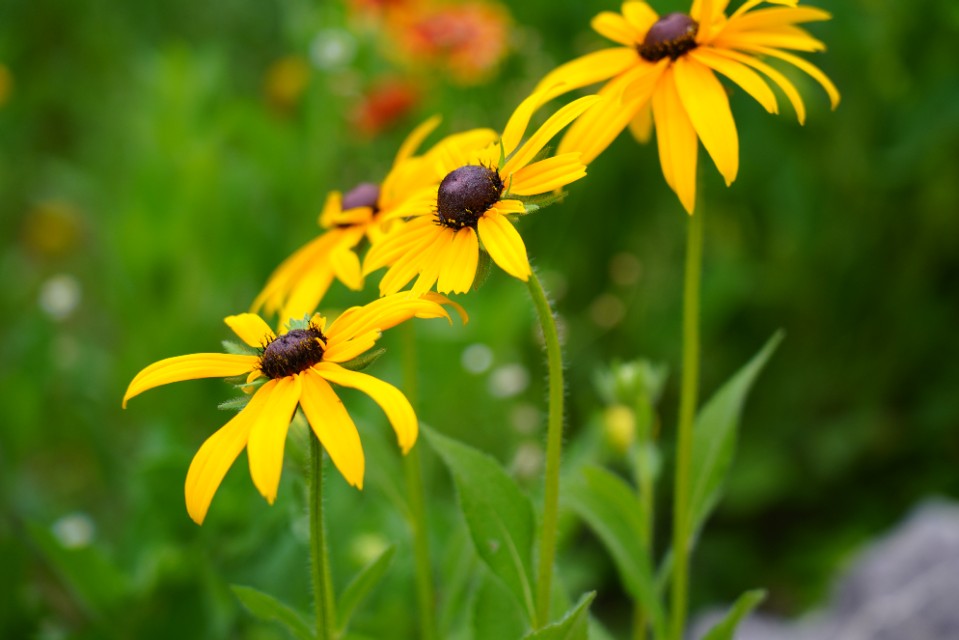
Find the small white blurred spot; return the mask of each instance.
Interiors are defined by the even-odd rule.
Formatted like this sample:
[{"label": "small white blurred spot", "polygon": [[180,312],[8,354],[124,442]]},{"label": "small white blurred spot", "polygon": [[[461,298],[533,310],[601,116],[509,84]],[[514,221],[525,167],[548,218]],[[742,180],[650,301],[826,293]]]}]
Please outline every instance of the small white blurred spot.
[{"label": "small white blurred spot", "polygon": [[474,374],[481,374],[488,370],[492,365],[494,357],[491,349],[484,344],[476,343],[465,348],[461,356],[461,363],[465,370]]},{"label": "small white blurred spot", "polygon": [[492,372],[489,382],[489,392],[495,397],[504,398],[514,396],[524,391],[527,387],[529,383],[529,374],[523,366],[518,364],[508,364],[497,368]]},{"label": "small white blurred spot", "polygon": [[73,312],[81,300],[81,291],[80,284],[74,276],[67,274],[60,274],[51,277],[42,284],[39,295],[38,303],[42,310],[55,320],[63,320]]},{"label": "small white blurred spot", "polygon": [[74,549],[89,546],[95,534],[95,525],[90,516],[81,512],[77,512],[61,517],[52,526],[52,533],[65,548]]}]

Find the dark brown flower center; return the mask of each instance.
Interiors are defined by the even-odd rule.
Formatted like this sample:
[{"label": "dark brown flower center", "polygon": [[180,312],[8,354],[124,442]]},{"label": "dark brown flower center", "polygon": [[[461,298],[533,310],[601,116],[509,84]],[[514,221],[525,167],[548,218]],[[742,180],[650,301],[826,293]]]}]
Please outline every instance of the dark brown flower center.
[{"label": "dark brown flower center", "polygon": [[322,360],[324,348],[320,341],[325,339],[322,333],[318,328],[311,326],[306,329],[293,329],[271,341],[264,349],[260,359],[260,370],[271,379],[286,377],[304,371]]},{"label": "dark brown flower center", "polygon": [[436,218],[438,224],[457,230],[468,226],[474,228],[482,215],[499,200],[504,188],[504,184],[497,171],[485,166],[475,165],[467,165],[450,172],[440,183],[438,192]]},{"label": "dark brown flower center", "polygon": [[380,194],[380,186],[374,183],[364,182],[357,185],[343,196],[342,203],[342,209],[346,210],[359,207],[369,207],[374,209],[374,213],[378,208],[378,201]]},{"label": "dark brown flower center", "polygon": [[642,44],[637,46],[640,56],[650,62],[655,62],[667,56],[674,60],[697,46],[695,38],[698,31],[699,24],[686,14],[676,12],[668,14],[659,19],[649,30]]}]

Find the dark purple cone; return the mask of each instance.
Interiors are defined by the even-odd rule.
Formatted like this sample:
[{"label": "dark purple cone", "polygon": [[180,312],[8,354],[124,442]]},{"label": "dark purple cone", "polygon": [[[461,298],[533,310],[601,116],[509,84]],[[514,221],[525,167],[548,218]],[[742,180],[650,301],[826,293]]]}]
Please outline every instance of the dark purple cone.
[{"label": "dark purple cone", "polygon": [[456,230],[466,227],[475,227],[480,217],[500,199],[504,186],[498,173],[490,168],[478,165],[466,165],[455,170],[447,175],[440,184],[437,201],[437,223]]}]

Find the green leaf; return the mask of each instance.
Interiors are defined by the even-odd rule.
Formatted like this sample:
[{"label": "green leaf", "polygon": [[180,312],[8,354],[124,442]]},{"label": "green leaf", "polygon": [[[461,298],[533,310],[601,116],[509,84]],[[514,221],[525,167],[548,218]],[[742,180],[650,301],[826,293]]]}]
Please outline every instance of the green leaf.
[{"label": "green leaf", "polygon": [[340,625],[339,633],[342,634],[348,626],[348,622],[359,604],[382,579],[395,553],[395,546],[391,545],[387,548],[374,560],[361,570],[344,590],[337,604],[337,614],[336,619]]},{"label": "green leaf", "polygon": [[535,617],[532,576],[532,546],[535,522],[532,505],[514,481],[492,457],[428,429],[423,429],[428,441],[443,460],[452,475],[458,491],[462,511],[478,554],[496,576],[504,583],[531,620]]},{"label": "green leaf", "polygon": [[386,348],[380,348],[375,350],[364,353],[346,362],[340,364],[340,366],[353,371],[359,371],[368,367],[381,357],[386,352]]},{"label": "green leaf", "polygon": [[491,576],[489,571],[480,567],[478,572],[482,576],[475,593],[470,613],[470,630],[472,634],[472,640],[499,640],[520,638],[529,629],[524,614],[512,594],[501,581]]},{"label": "green leaf", "polygon": [[223,402],[218,405],[218,409],[223,410],[241,410],[247,406],[251,398],[251,395],[242,395]]},{"label": "green leaf", "polygon": [[109,611],[119,606],[131,593],[131,586],[127,578],[107,557],[100,548],[90,545],[74,548],[67,547],[47,528],[29,521],[26,525],[26,531],[44,559],[72,593],[79,603],[91,616],[101,619],[107,617]]},{"label": "green leaf", "polygon": [[743,405],[753,383],[761,370],[783,338],[783,332],[779,331],[771,337],[757,355],[734,375],[709,401],[698,414],[694,429],[693,439],[691,488],[687,519],[689,530],[687,539],[694,536],[708,517],[719,498],[722,486],[735,452],[737,433]]},{"label": "green leaf", "polygon": [[295,638],[299,640],[313,640],[315,636],[309,626],[297,612],[272,596],[251,587],[239,585],[231,585],[231,589],[246,609],[255,617],[262,621],[269,622],[277,622],[281,625]]},{"label": "green leaf", "polygon": [[239,355],[250,355],[259,356],[261,351],[247,345],[227,340],[223,340],[221,343],[224,349],[228,354]]},{"label": "green leaf", "polygon": [[732,640],[734,633],[741,620],[745,617],[760,603],[765,599],[767,593],[763,590],[752,590],[741,595],[727,613],[725,617],[704,636],[702,640]]},{"label": "green leaf", "polygon": [[600,467],[585,467],[577,479],[564,488],[563,501],[588,524],[602,541],[613,558],[627,591],[640,602],[648,613],[658,637],[665,637],[666,621],[661,602],[658,596],[650,559],[642,545],[642,528],[639,499],[633,490],[623,479]]},{"label": "green leaf", "polygon": [[575,607],[568,612],[562,619],[524,636],[524,640],[588,640],[588,608],[596,595],[595,591],[583,595]]}]

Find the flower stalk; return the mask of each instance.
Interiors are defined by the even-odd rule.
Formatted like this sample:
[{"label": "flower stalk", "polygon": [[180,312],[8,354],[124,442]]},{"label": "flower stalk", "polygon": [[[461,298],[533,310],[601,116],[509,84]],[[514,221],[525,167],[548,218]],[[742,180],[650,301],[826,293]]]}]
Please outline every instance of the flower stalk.
[{"label": "flower stalk", "polygon": [[323,451],[319,440],[310,433],[310,485],[309,496],[311,571],[316,617],[316,636],[318,640],[334,640],[335,610],[323,511]]},{"label": "flower stalk", "polygon": [[672,546],[674,557],[671,591],[671,640],[682,640],[688,606],[688,581],[690,526],[688,519],[693,433],[698,391],[700,347],[699,322],[703,235],[703,209],[701,205],[694,214],[689,217],[687,232],[687,247],[684,286],[683,319],[683,360],[680,397],[675,480],[673,534]]},{"label": "flower stalk", "polygon": [[538,558],[536,616],[533,625],[536,629],[549,623],[552,576],[556,550],[559,494],[559,478],[562,443],[564,390],[562,356],[558,333],[553,312],[546,294],[538,277],[533,270],[528,281],[528,288],[542,328],[547,352],[549,380],[549,399],[544,500]]}]

